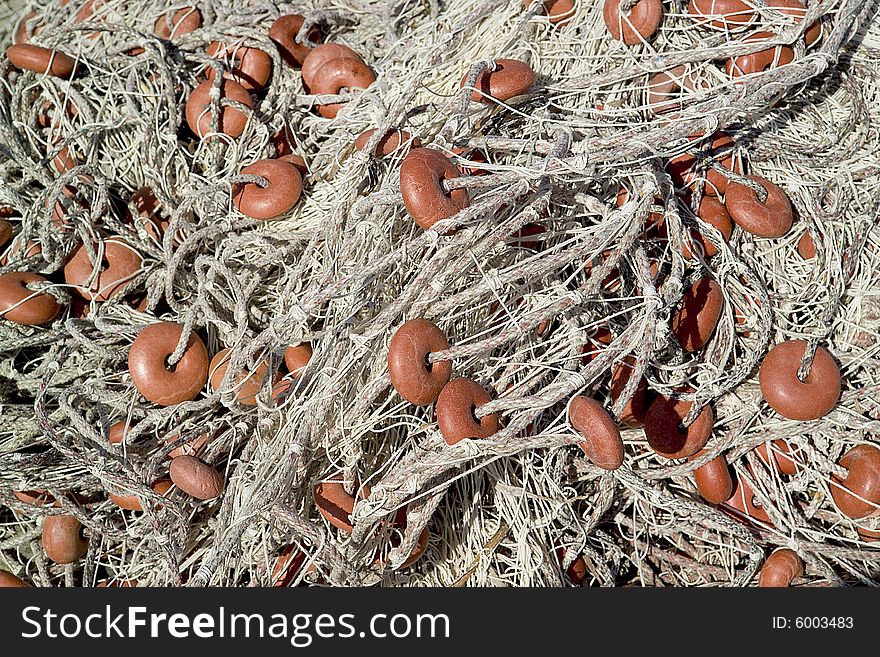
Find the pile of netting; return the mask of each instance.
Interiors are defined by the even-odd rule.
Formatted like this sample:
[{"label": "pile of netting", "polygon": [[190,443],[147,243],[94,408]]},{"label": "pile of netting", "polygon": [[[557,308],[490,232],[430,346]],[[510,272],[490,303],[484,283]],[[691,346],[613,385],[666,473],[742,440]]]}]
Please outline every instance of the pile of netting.
[{"label": "pile of netting", "polygon": [[[880,133],[880,36],[874,0],[597,1],[427,0],[284,2],[273,0],[50,0],[0,9],[0,327],[0,570],[36,586],[153,585],[625,586],[838,585],[874,583],[880,575],[880,449]],[[414,395],[409,377],[437,387]],[[320,51],[330,58],[310,68],[307,57]]]}]

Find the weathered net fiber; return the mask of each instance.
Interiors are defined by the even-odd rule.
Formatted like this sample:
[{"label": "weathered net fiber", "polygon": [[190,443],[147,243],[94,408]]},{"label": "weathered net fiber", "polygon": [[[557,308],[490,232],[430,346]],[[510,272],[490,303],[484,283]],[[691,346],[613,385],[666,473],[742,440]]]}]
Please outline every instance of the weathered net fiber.
[{"label": "weathered net fiber", "polygon": [[[0,205],[11,207],[17,239],[39,243],[40,254],[12,253],[0,270],[57,274],[74,247],[110,233],[123,236],[145,259],[124,294],[37,328],[0,322],[0,566],[45,587],[136,580],[141,585],[269,585],[277,558],[288,544],[306,556],[292,583],[395,586],[571,585],[566,568],[582,554],[588,585],[750,585],[765,556],[781,545],[795,550],[807,566],[799,585],[874,584],[880,575],[880,552],[856,532],[878,519],[854,521],[837,511],[830,494],[840,456],[855,444],[880,442],[880,233],[876,219],[880,185],[880,33],[874,0],[813,0],[801,24],[752,0],[760,16],[743,32],[698,29],[681,0],[664,3],[665,19],[652,43],[629,47],[607,36],[600,2],[578,1],[571,21],[557,26],[521,0],[339,0],[309,3],[198,0],[204,27],[171,43],[151,34],[156,18],[187,3],[164,0],[106,0],[86,22],[72,22],[82,0],[0,7],[0,42],[6,47],[25,9],[43,26],[31,42],[64,49],[85,64],[88,73],[70,82],[0,66]],[[687,137],[723,129],[735,138],[735,157],[785,190],[797,211],[794,227],[783,239],[759,239],[737,229],[729,243],[704,230],[720,252],[710,259],[681,257],[690,225],[676,207],[664,161],[696,147]],[[204,337],[210,353],[231,346],[233,373],[266,357],[274,371],[288,345],[310,341],[315,355],[281,404],[266,384],[253,408],[237,403],[234,390],[206,391],[195,400],[163,409],[146,401],[132,385],[125,358],[138,331],[158,319],[180,322]],[[638,379],[613,403],[608,391],[611,368],[629,354],[657,394],[691,387],[696,410],[711,403],[717,420],[705,455],[689,462],[664,460],[648,447],[642,429],[623,429],[627,460],[619,470],[605,473],[586,460],[565,411],[574,394],[593,396],[619,416]],[[386,361],[389,339],[405,318],[431,319],[448,334],[453,376],[468,376],[497,394],[479,413],[499,412],[504,427],[492,438],[445,444],[432,411],[403,402],[390,385]],[[454,182],[471,190],[472,206],[425,232],[412,221],[401,202],[398,173],[403,152],[379,160],[353,148],[354,139],[367,128],[402,128],[429,145],[485,171]],[[205,50],[216,39],[258,47],[273,56],[273,74],[240,138],[195,139],[182,119],[185,100],[213,60]],[[295,11],[323,26],[324,39],[352,46],[379,75],[369,90],[349,95],[337,119],[324,119],[266,35],[274,18]],[[814,422],[787,421],[768,407],[757,384],[757,367],[771,344],[796,337],[827,348],[841,365],[844,394],[833,412]],[[255,222],[234,209],[231,192],[244,166],[275,154],[269,139],[286,126],[310,170],[301,202],[279,221]],[[211,438],[202,458],[225,474],[227,490],[217,501],[199,502],[178,491],[160,503],[148,485],[167,472],[170,448],[205,433]],[[710,345],[690,355],[678,348],[668,326],[685,289],[701,274],[715,278],[724,291],[724,312]],[[746,524],[700,498],[690,472],[722,452],[773,522]],[[508,103],[472,103],[459,81],[495,58],[522,58],[537,72],[531,92]],[[76,566],[48,562],[39,541],[43,517],[61,512],[75,515],[87,529],[88,553]],[[333,528],[315,509],[313,487],[341,471],[351,491],[367,483],[372,493],[355,507],[351,535]],[[718,63],[768,46],[745,40],[762,29],[795,48],[794,62],[733,82]],[[701,83],[677,97],[677,111],[657,116],[645,106],[648,78],[681,64]],[[171,223],[159,242],[119,206],[145,185],[154,191]],[[801,468],[791,477],[760,465],[753,448],[781,438],[797,449]],[[125,512],[106,499],[108,489],[140,494],[145,512]],[[665,213],[667,241],[643,239],[651,211]],[[47,490],[61,505],[25,505],[11,491]],[[127,418],[135,423],[122,446],[108,443],[108,425]],[[427,551],[414,565],[400,569],[426,525],[431,533]],[[50,162],[66,146],[79,165],[60,175]],[[809,230],[818,256],[804,261],[795,248]],[[818,18],[822,41],[805,49],[802,32]],[[56,275],[49,290],[67,305],[75,295]],[[56,200],[66,209],[66,225],[51,221]],[[545,229],[525,240],[515,237],[529,223]],[[407,510],[406,530],[391,528],[399,509]],[[614,336],[607,345],[593,339],[604,328]],[[616,205],[618,188],[628,189],[627,202]],[[480,148],[488,163],[466,159]],[[658,286],[651,265],[665,272]]]}]

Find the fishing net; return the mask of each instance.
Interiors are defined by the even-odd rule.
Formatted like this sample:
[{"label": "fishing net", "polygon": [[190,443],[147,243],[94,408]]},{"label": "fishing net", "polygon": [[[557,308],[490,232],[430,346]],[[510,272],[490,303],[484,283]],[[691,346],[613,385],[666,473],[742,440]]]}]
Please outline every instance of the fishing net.
[{"label": "fishing net", "polygon": [[[46,278],[30,290],[52,296],[63,308],[54,320],[36,327],[0,319],[0,567],[41,586],[141,585],[702,586],[754,584],[764,559],[780,546],[794,551],[806,566],[798,586],[876,583],[880,559],[871,541],[880,517],[850,518],[832,495],[849,473],[839,460],[853,447],[880,443],[880,235],[876,223],[880,172],[880,39],[875,1],[814,0],[796,17],[763,0],[749,0],[750,23],[713,29],[677,0],[666,2],[657,34],[629,46],[610,36],[601,4],[576,0],[563,21],[551,20],[543,4],[511,0],[273,2],[198,0],[202,27],[170,39],[155,35],[156,22],[190,5],[163,0],[56,1],[0,6],[0,43],[25,42],[64,52],[76,60],[78,75],[58,78],[0,62],[0,201],[14,234],[4,249],[0,272],[34,272]],[[451,345],[429,356],[491,392],[475,417],[497,416],[501,427],[492,436],[448,444],[438,427],[434,405],[414,406],[396,392],[388,376],[388,343],[402,323],[419,317],[436,323]],[[145,399],[132,380],[127,356],[138,333],[161,320],[184,327],[169,366],[179,361],[190,332],[200,337],[210,356],[229,347],[226,375],[188,401],[162,407]],[[816,420],[788,420],[768,405],[759,383],[759,366],[774,343],[806,340],[805,375],[817,350],[828,351],[840,368],[843,392],[833,409]],[[275,19],[287,13],[306,17],[298,38],[348,45],[377,75],[363,91],[312,95],[267,34]],[[795,220],[782,237],[759,237],[736,226],[728,237],[694,212],[729,182],[747,186],[758,175],[785,191]],[[402,203],[400,168],[416,141],[447,156],[461,173],[442,190],[468,190],[470,205],[424,230]],[[271,222],[249,218],[233,202],[240,186],[265,182],[241,170],[287,151],[303,157],[303,194],[293,208]],[[208,53],[213,42],[262,50],[271,58],[271,75],[250,105],[222,100],[248,119],[238,138],[218,132],[221,79],[230,61]],[[709,408],[715,420],[704,452],[669,460],[648,446],[640,415],[653,400],[671,397],[689,402],[684,427]],[[569,402],[579,394],[599,401],[619,423],[625,456],[621,467],[606,471],[587,457],[568,415]],[[64,275],[76,252],[105,265],[113,241],[139,256],[138,266],[103,299],[87,299]],[[164,497],[150,486],[168,475],[171,451],[185,448],[223,476],[223,494],[203,502],[174,486]],[[718,287],[718,321],[706,345],[689,350],[673,327],[691,287],[709,279]],[[703,499],[692,473],[722,455],[746,500],[745,513]],[[41,538],[46,517],[73,516],[82,524],[85,555],[66,565],[48,559]],[[522,60],[536,75],[528,91],[503,100],[483,97],[478,77],[497,69],[497,59]],[[336,479],[355,501],[348,532],[316,509],[316,487]],[[184,119],[188,97],[213,70],[212,133],[199,139]],[[777,53],[767,68],[745,75],[727,62],[767,50]],[[283,358],[288,347],[309,344],[308,365],[290,374]],[[399,131],[401,147],[379,158],[372,149],[389,130]],[[241,401],[242,377],[259,378],[253,405]],[[134,495],[142,511],[123,510],[108,495]],[[128,423],[123,442],[110,442],[110,426]],[[692,163],[684,185],[670,161]],[[332,102],[343,103],[335,119],[315,110]],[[353,142],[370,128],[377,131],[361,150]],[[783,448],[797,467],[784,472]]]}]

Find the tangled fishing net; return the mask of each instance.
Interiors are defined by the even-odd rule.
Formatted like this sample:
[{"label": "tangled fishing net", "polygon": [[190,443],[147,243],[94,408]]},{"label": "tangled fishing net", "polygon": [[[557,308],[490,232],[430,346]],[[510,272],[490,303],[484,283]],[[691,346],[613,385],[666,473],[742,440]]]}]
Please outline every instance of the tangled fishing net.
[{"label": "tangled fishing net", "polygon": [[[663,24],[650,40],[627,45],[609,35],[599,2],[576,0],[567,20],[550,22],[542,3],[517,0],[426,0],[302,2],[197,0],[202,27],[169,40],[153,34],[157,20],[189,4],[168,0],[53,1],[0,7],[0,44],[23,40],[73,56],[79,73],[68,80],[0,63],[0,203],[15,234],[4,249],[0,273],[33,271],[47,280],[30,291],[51,295],[63,308],[53,321],[35,327],[0,318],[0,568],[41,586],[145,585],[660,586],[752,585],[767,557],[780,547],[792,550],[805,566],[795,585],[869,584],[880,577],[876,513],[854,518],[842,512],[833,495],[849,474],[840,459],[856,446],[880,443],[880,234],[876,222],[880,183],[880,36],[873,0],[812,0],[798,19],[761,0],[750,0],[752,22],[736,29],[707,29],[681,0],[663,3]],[[429,356],[492,393],[473,419],[494,415],[501,424],[492,436],[448,443],[431,406],[415,406],[398,395],[388,376],[388,343],[402,323],[418,317],[435,322],[451,346]],[[146,399],[132,382],[127,357],[138,333],[161,320],[184,327],[172,370],[191,331],[205,343],[209,356],[230,347],[226,373],[191,400],[163,407]],[[249,106],[222,101],[249,117],[241,135],[194,135],[184,118],[188,96],[213,69],[215,109],[225,62],[207,52],[212,41],[263,50],[272,58],[271,78]],[[806,340],[801,381],[822,349],[839,364],[843,392],[831,411],[814,420],[787,419],[768,405],[759,383],[759,366],[774,343]],[[312,24],[323,41],[349,45],[378,76],[365,90],[312,96],[267,34],[279,15],[305,16],[300,42],[309,44]],[[794,224],[782,237],[762,238],[736,227],[728,238],[691,212],[719,181],[750,185],[744,174],[764,177],[784,191],[794,208]],[[468,189],[470,205],[424,230],[402,202],[400,166],[416,141],[447,156],[462,172],[442,189]],[[251,219],[233,203],[237,188],[264,181],[241,172],[248,164],[282,155],[277,135],[307,166],[297,205],[272,222]],[[708,407],[715,421],[702,453],[670,460],[649,447],[639,414],[656,398],[687,401],[686,428]],[[86,299],[63,275],[77,248],[96,262],[114,239],[140,256],[139,268],[104,299]],[[568,405],[578,395],[595,399],[617,420],[626,456],[617,469],[602,469],[587,457]],[[720,290],[720,313],[707,344],[689,350],[671,327],[691,286],[710,278]],[[203,502],[175,486],[163,496],[150,486],[168,475],[170,452],[183,448],[222,475],[223,494]],[[505,101],[472,98],[473,84],[501,58],[522,60],[536,73],[530,90]],[[741,512],[703,498],[692,473],[722,455],[739,490],[754,491]],[[42,526],[52,516],[73,517],[83,526],[84,555],[66,564],[47,558]],[[347,532],[316,509],[316,487],[339,478],[355,502]],[[730,75],[725,61],[777,46],[790,47],[791,57],[748,75]],[[308,343],[313,353],[303,369],[289,373],[282,361],[288,347]],[[686,153],[693,163],[687,197],[667,165]],[[388,130],[406,131],[400,148],[379,158],[371,150]],[[245,371],[260,379],[254,405],[242,404],[239,393]],[[658,72],[677,82],[661,101],[651,96]],[[122,509],[109,495],[129,495],[140,511]],[[720,152],[708,147],[719,129],[731,137]],[[123,442],[110,442],[110,426],[128,424]],[[335,119],[315,111],[330,102],[343,103]],[[378,131],[362,150],[352,144],[368,128]],[[807,46],[806,31],[818,21],[822,36]]]}]

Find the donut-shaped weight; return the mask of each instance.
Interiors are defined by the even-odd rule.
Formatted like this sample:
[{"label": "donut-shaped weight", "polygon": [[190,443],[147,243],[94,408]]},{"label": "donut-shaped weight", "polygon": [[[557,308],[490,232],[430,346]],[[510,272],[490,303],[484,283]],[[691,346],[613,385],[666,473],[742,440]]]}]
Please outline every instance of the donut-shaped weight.
[{"label": "donut-shaped weight", "polygon": [[154,34],[162,39],[172,40],[190,33],[201,27],[202,22],[202,18],[199,10],[192,7],[184,7],[173,13],[169,12],[157,19],[154,25],[153,30]]},{"label": "donut-shaped weight", "polygon": [[[574,14],[575,6],[574,0],[543,0],[543,12],[548,18],[550,23],[555,24],[563,24],[569,22]],[[534,2],[542,0],[525,0],[525,7],[530,8]]]},{"label": "donut-shaped weight", "polygon": [[[281,15],[272,25],[269,30],[268,36],[275,43],[282,58],[288,65],[294,68],[301,68],[306,58],[313,49],[308,46],[296,42],[296,37],[300,30],[304,21],[304,16],[297,14]],[[309,41],[318,42],[322,36],[315,25],[308,32]]]},{"label": "donut-shaped weight", "polygon": [[190,333],[182,358],[169,370],[167,360],[175,350],[184,328],[175,322],[160,322],[149,326],[141,331],[135,339],[129,352],[128,365],[131,378],[139,392],[148,400],[163,407],[194,399],[202,389],[207,381],[209,360],[205,345],[195,333]]},{"label": "donut-shaped weight", "polygon": [[616,470],[622,465],[624,457],[624,446],[620,433],[614,420],[601,404],[595,400],[584,396],[576,396],[571,400],[568,410],[569,423],[585,440],[579,444],[591,462],[598,467],[607,470]]},{"label": "donut-shaped weight", "polygon": [[[264,358],[251,370],[239,372],[235,379],[227,385],[227,390],[235,391],[237,400],[244,406],[256,406],[256,397],[267,379],[269,364]],[[220,390],[230,362],[231,357],[229,348],[225,348],[216,353],[209,365],[209,384],[212,390],[216,391]]]},{"label": "donut-shaped weight", "polygon": [[[315,504],[320,514],[336,527],[348,533],[353,532],[353,526],[350,518],[355,505],[355,498],[346,492],[341,473],[320,483],[314,489]],[[369,486],[364,485],[357,490],[358,499],[366,499],[371,492]]]},{"label": "donut-shaped weight", "polygon": [[0,218],[0,247],[4,246],[7,242],[11,240],[13,236],[13,228],[11,223]]},{"label": "donut-shaped weight", "polygon": [[77,166],[77,161],[69,146],[65,146],[58,151],[58,152],[52,160],[52,167],[59,173],[64,173],[71,170]]},{"label": "donut-shaped weight", "polygon": [[[144,510],[139,497],[131,494],[116,494],[108,492],[108,499],[121,509],[140,512]],[[173,484],[172,480],[163,478],[154,482],[151,488],[157,495],[165,496]]]},{"label": "donut-shaped weight", "polygon": [[310,51],[302,63],[302,69],[301,73],[303,82],[306,89],[310,90],[316,78],[317,71],[326,63],[334,59],[343,58],[348,58],[363,61],[360,55],[350,48],[341,44],[331,43],[327,43],[319,45]]},{"label": "donut-shaped weight", "polygon": [[[566,570],[566,575],[572,583],[577,586],[581,585],[587,577],[589,573],[586,563],[582,555],[578,555],[571,563]],[[559,547],[555,553],[561,565],[564,565],[565,558],[568,550],[564,547]]]},{"label": "donut-shaped weight", "polygon": [[267,220],[276,218],[291,210],[297,204],[302,192],[302,178],[296,167],[288,161],[277,159],[273,160],[260,160],[244,168],[240,174],[261,176],[269,182],[264,188],[255,183],[240,184],[234,192],[234,205],[245,215],[255,219]]},{"label": "donut-shaped weight", "polygon": [[273,587],[287,587],[291,585],[306,559],[306,555],[294,545],[288,545],[283,548],[281,553],[277,559],[272,571],[270,582]]},{"label": "donut-shaped weight", "polygon": [[[420,147],[422,142],[417,138],[413,139],[407,131],[391,129],[379,141],[373,151],[373,157],[380,158],[392,154],[402,147],[408,144],[415,148]],[[377,129],[369,129],[360,134],[355,140],[354,145],[357,150],[364,150],[368,141],[375,133]]]},{"label": "donut-shaped weight", "polygon": [[779,439],[772,441],[771,447],[767,447],[769,443],[764,443],[756,447],[755,452],[763,463],[769,468],[778,470],[781,474],[788,475],[795,475],[800,466],[798,462],[789,457],[793,455],[791,446],[784,440]]},{"label": "donut-shaped weight", "polygon": [[47,558],[58,564],[68,564],[75,563],[86,554],[88,543],[82,536],[82,524],[72,515],[54,515],[45,518],[42,529],[42,542]]},{"label": "donut-shaped weight", "polygon": [[[180,444],[169,452],[167,456],[172,459],[182,455],[196,456],[200,455],[208,443],[210,438],[209,434],[205,433]],[[180,437],[177,433],[167,436],[164,440],[166,446],[177,443]]]},{"label": "donut-shaped weight", "polygon": [[[708,166],[700,173],[697,154],[687,153],[670,159],[665,168],[672,178],[674,185],[680,188],[689,187],[699,179],[703,178],[708,182],[704,186],[704,194],[710,196],[717,196],[726,192],[729,182],[723,174]],[[740,174],[742,170],[739,161],[734,158],[732,147],[735,143],[731,137],[722,131],[713,134],[708,144],[704,142],[697,146],[698,155],[702,158],[710,158],[716,161],[726,169]],[[693,135],[689,138],[693,140],[701,139],[703,135]],[[724,154],[719,153],[724,150]]]},{"label": "donut-shaped weight", "polygon": [[221,495],[225,486],[223,475],[213,467],[193,456],[187,455],[181,455],[172,459],[169,470],[171,480],[180,490],[200,500],[208,500],[213,499]]},{"label": "donut-shaped weight", "polygon": [[45,74],[62,78],[70,78],[76,70],[76,61],[71,57],[60,51],[29,44],[14,44],[7,48],[6,55],[10,62],[18,68],[41,74]]},{"label": "donut-shaped weight", "polygon": [[[601,325],[594,327],[588,331],[588,342],[580,346],[580,351],[581,355],[580,360],[581,364],[587,365],[609,345],[615,336],[606,325]],[[634,363],[633,358],[626,362]]]},{"label": "donut-shaped weight", "polygon": [[692,408],[693,403],[682,399],[674,399],[659,395],[650,406],[645,419],[645,434],[651,448],[660,455],[670,459],[686,458],[694,455],[706,445],[713,429],[714,421],[714,414],[710,406],[704,406],[693,422],[687,427],[682,427],[682,422]]},{"label": "donut-shaped weight", "polygon": [[688,13],[698,20],[701,26],[722,30],[733,30],[743,26],[752,21],[756,14],[754,7],[743,0],[690,0],[688,7]]},{"label": "donut-shaped weight", "polygon": [[301,370],[306,367],[313,354],[313,350],[311,344],[306,342],[288,347],[285,351],[284,356],[284,362],[292,378],[298,378],[301,374]]},{"label": "donut-shaped weight", "polygon": [[[701,496],[708,502],[715,504],[725,503],[732,495],[734,491],[734,483],[729,470],[725,455],[721,454],[693,471],[694,481]],[[700,450],[692,459],[701,455],[704,450]]]},{"label": "donut-shaped weight", "polygon": [[429,229],[438,221],[452,216],[470,205],[469,193],[464,189],[456,189],[447,194],[441,184],[443,180],[453,179],[460,176],[459,170],[448,158],[438,151],[426,148],[414,148],[403,160],[400,171],[400,188],[405,207],[418,225],[425,229]]},{"label": "donut-shaped weight", "polygon": [[478,176],[487,175],[489,171],[472,165],[471,162],[484,163],[489,163],[486,154],[480,149],[471,149],[463,147],[455,147],[451,150],[456,156],[454,163],[459,167],[461,172],[467,175]]},{"label": "donut-shaped weight", "polygon": [[761,569],[759,576],[759,587],[773,587],[780,588],[789,587],[793,580],[804,575],[804,563],[792,549],[782,548],[772,553],[767,559]]},{"label": "donut-shaped weight", "polygon": [[[218,130],[227,135],[234,138],[242,135],[248,120],[248,116],[237,109],[222,104],[223,98],[239,102],[248,107],[254,106],[252,98],[245,88],[233,80],[224,79],[221,83],[220,90],[221,103]],[[185,108],[185,117],[190,130],[201,138],[210,133],[213,115],[209,93],[213,83],[207,80],[199,84],[192,92],[187,100]]]},{"label": "donut-shaped weight", "polygon": [[[880,524],[876,523],[873,523],[874,528],[859,526],[856,527],[857,532],[862,541],[871,543],[880,541]],[[880,509],[874,513],[870,514],[869,519],[880,518]]]},{"label": "donut-shaped weight", "polygon": [[[621,410],[619,419],[621,423],[633,428],[643,427],[648,407],[647,398],[647,385],[643,376],[636,386],[634,394]],[[633,355],[628,355],[615,365],[610,382],[610,395],[612,402],[616,404],[625,387],[635,372],[636,359]],[[609,332],[609,342],[611,337]]]},{"label": "donut-shaped weight", "polygon": [[[337,94],[343,89],[354,90],[363,90],[369,87],[376,79],[375,73],[360,59],[341,57],[326,62],[315,73],[310,88],[311,93],[316,95]],[[344,103],[333,103],[318,106],[319,113],[326,118],[335,118],[342,107]]]},{"label": "donut-shaped weight", "polygon": [[861,444],[847,451],[839,460],[839,464],[848,470],[847,476],[830,484],[833,501],[839,510],[850,518],[858,519],[873,515],[880,509],[880,449],[873,445]]},{"label": "donut-shaped weight", "polygon": [[19,233],[10,243],[0,256],[0,265],[6,265],[10,262],[27,260],[35,256],[41,255],[42,251],[39,243],[29,239],[25,245],[24,241]]},{"label": "donut-shaped weight", "polygon": [[450,446],[466,438],[474,439],[486,438],[497,432],[500,426],[498,415],[493,413],[477,419],[474,413],[477,408],[491,401],[491,397],[481,385],[467,378],[456,378],[447,383],[438,397],[435,408],[438,424],[444,439]]},{"label": "donut-shaped weight", "polygon": [[[222,59],[227,66],[227,70],[223,74],[224,78],[235,81],[248,91],[260,90],[265,87],[271,75],[272,69],[272,59],[267,53],[257,48],[242,46],[227,46],[215,41],[209,45],[207,52],[210,56]],[[208,69],[207,80],[213,81],[216,70],[212,67]]]},{"label": "donut-shaped weight", "polygon": [[716,282],[708,278],[702,278],[697,281],[685,292],[678,310],[672,319],[671,327],[682,348],[687,352],[694,352],[705,346],[712,337],[722,312],[724,300],[721,288]]},{"label": "donut-shaped weight", "polygon": [[308,166],[304,158],[299,154],[289,154],[278,157],[279,160],[292,164],[300,174],[301,178],[303,178],[309,174]]},{"label": "donut-shaped weight", "polygon": [[784,236],[791,227],[793,219],[793,211],[789,198],[782,189],[764,178],[750,174],[749,179],[761,185],[768,194],[763,202],[759,200],[755,191],[749,186],[733,182],[729,184],[725,198],[725,205],[733,221],[746,231],[760,237],[775,238]]},{"label": "donut-shaped weight", "polygon": [[658,29],[663,17],[663,6],[661,0],[637,0],[628,13],[622,14],[620,10],[621,0],[605,0],[603,7],[603,19],[610,34],[614,39],[622,41],[627,45],[634,45],[650,39]]},{"label": "donut-shaped weight", "polygon": [[292,154],[299,148],[299,143],[296,139],[293,131],[289,126],[285,125],[284,127],[273,134],[271,138],[271,142],[275,149],[276,157],[280,157]]},{"label": "donut-shaped weight", "polygon": [[723,504],[734,511],[733,516],[739,520],[753,523],[758,522],[773,526],[773,524],[764,508],[756,504],[753,490],[741,477],[737,477],[734,482],[735,487],[733,495]]},{"label": "donut-shaped weight", "polygon": [[659,114],[671,111],[680,107],[680,103],[676,100],[684,85],[684,80],[687,70],[687,66],[681,65],[668,70],[654,74],[648,81],[646,97],[646,103],[653,113]]},{"label": "donut-shaped weight", "polygon": [[302,369],[307,365],[312,358],[312,345],[307,342],[289,346],[284,352],[284,363],[287,367],[287,371],[291,374],[294,379],[298,378],[302,373]]},{"label": "donut-shaped weight", "polygon": [[445,335],[434,323],[424,319],[413,319],[406,322],[397,330],[390,343],[387,357],[389,373],[392,385],[405,400],[417,406],[423,406],[433,403],[450,379],[452,368],[452,361],[441,361],[429,363],[427,359],[430,353],[445,350],[450,346]]},{"label": "donut-shaped weight", "polygon": [[27,287],[30,284],[48,282],[44,277],[34,273],[26,272],[10,272],[0,275],[0,317],[9,321],[24,325],[42,325],[50,322],[57,316],[61,309],[60,303],[51,295],[41,292],[35,292]]},{"label": "donut-shaped weight", "polygon": [[[765,0],[766,6],[794,19],[794,23],[801,23],[806,16],[807,10],[804,4],[798,0]],[[805,44],[809,47],[821,38],[822,30],[822,26],[820,20],[818,20],[808,27],[804,34]]]},{"label": "donut-shaped weight", "polygon": [[832,356],[822,347],[817,348],[809,373],[804,381],[799,380],[797,374],[808,343],[803,340],[792,340],[777,344],[769,351],[760,367],[759,374],[759,382],[764,398],[775,411],[784,417],[794,420],[813,420],[827,415],[836,405],[841,393],[841,380],[839,368]]},{"label": "donut-shaped weight", "polygon": [[28,588],[32,586],[29,583],[14,575],[8,571],[0,569],[0,588]]},{"label": "donut-shaped weight", "polygon": [[[705,195],[701,199],[697,214],[701,220],[715,227],[721,234],[725,242],[729,241],[732,234],[733,224],[726,208],[716,197]],[[682,253],[685,258],[693,258],[697,253],[706,258],[710,257],[718,253],[718,250],[698,228],[693,228],[689,232],[695,247],[696,254],[685,240],[682,246]]]},{"label": "donut-shaped weight", "polygon": [[815,258],[816,254],[815,244],[809,230],[802,235],[797,244],[797,251],[803,259],[808,260]]},{"label": "donut-shaped weight", "polygon": [[[726,65],[726,72],[730,77],[735,78],[762,72],[790,63],[794,60],[794,50],[788,46],[778,46],[753,53],[742,55],[729,59]],[[747,38],[746,42],[758,41],[772,39],[775,35],[769,32],[759,32]]]},{"label": "donut-shaped weight", "polygon": [[43,489],[35,489],[37,490],[25,491],[21,491],[13,490],[12,492],[15,497],[24,504],[28,504],[34,506],[42,506],[46,504],[50,504],[55,502],[55,498]]},{"label": "donut-shaped weight", "polygon": [[[529,65],[519,60],[509,59],[498,59],[493,62],[493,69],[481,71],[474,84],[474,90],[471,95],[471,100],[490,104],[495,100],[504,102],[527,92],[534,82],[535,78],[534,73]],[[466,85],[468,74],[465,75],[460,84],[462,88]]]},{"label": "donut-shaped weight", "polygon": [[133,426],[128,420],[122,420],[111,425],[108,429],[108,439],[111,444],[121,444],[132,427]]},{"label": "donut-shaped weight", "polygon": [[[93,277],[96,266],[89,258],[88,252],[83,245],[77,246],[64,268],[65,283],[74,287],[79,294],[89,300],[106,301],[119,293],[142,268],[143,261],[139,253],[127,242],[120,238],[111,238],[103,241],[101,245],[103,249],[103,259],[97,268],[99,272],[97,276]],[[100,249],[96,244],[96,252],[101,253]]]}]

